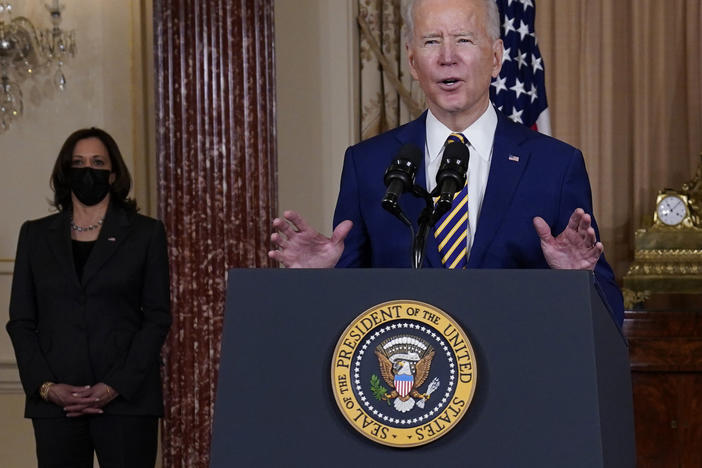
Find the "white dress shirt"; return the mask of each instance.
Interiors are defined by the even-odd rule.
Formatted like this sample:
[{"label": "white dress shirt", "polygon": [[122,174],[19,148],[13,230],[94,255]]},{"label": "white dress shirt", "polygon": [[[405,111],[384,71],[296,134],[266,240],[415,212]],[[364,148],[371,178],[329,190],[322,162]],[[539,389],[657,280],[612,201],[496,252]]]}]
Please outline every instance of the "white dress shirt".
[{"label": "white dress shirt", "polygon": [[[482,115],[471,125],[461,132],[469,142],[470,156],[467,175],[468,187],[468,206],[469,234],[466,238],[468,257],[473,242],[486,188],[490,167],[494,137],[498,120],[496,112],[490,103]],[[429,110],[426,119],[426,131],[425,162],[427,190],[431,192],[436,186],[436,177],[442,158],[446,140],[452,131],[438,120]]]}]

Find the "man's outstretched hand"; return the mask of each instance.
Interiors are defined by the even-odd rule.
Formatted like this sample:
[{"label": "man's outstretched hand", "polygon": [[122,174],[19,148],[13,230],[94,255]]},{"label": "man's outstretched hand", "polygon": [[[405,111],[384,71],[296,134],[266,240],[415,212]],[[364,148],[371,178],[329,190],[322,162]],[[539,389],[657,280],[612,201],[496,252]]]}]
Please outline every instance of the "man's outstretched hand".
[{"label": "man's outstretched hand", "polygon": [[591,224],[591,216],[578,207],[573,213],[565,229],[556,237],[552,236],[550,226],[540,217],[534,217],[533,223],[541,242],[541,247],[545,258],[549,266],[554,269],[594,270],[596,264],[604,249],[603,244],[597,241],[595,231]]},{"label": "man's outstretched hand", "polygon": [[276,218],[273,222],[273,233],[270,238],[277,250],[268,251],[268,256],[289,268],[330,268],[335,266],[344,250],[344,240],[354,224],[350,221],[344,221],[337,226],[333,233],[331,238],[326,237],[309,226],[301,216],[296,211],[284,211],[284,219]]}]

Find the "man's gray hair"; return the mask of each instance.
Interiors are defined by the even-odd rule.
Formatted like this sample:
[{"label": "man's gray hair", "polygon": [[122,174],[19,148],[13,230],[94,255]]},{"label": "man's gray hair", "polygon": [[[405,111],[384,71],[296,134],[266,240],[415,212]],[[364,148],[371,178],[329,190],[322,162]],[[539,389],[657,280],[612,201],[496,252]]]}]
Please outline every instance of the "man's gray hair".
[{"label": "man's gray hair", "polygon": [[[479,0],[483,2],[487,13],[487,18],[486,31],[491,40],[496,40],[500,38],[500,20],[499,11],[495,0]],[[402,13],[405,25],[405,39],[407,43],[412,41],[414,32],[413,13],[416,3],[420,0],[405,0],[405,4]]]}]

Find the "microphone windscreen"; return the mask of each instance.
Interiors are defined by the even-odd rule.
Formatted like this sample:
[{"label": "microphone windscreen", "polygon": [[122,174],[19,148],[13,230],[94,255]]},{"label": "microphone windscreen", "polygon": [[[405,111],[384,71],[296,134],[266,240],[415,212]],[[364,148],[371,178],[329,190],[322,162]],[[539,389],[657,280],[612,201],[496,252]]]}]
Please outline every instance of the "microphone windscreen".
[{"label": "microphone windscreen", "polygon": [[449,158],[460,161],[460,166],[467,169],[470,153],[467,145],[456,142],[446,145],[444,152],[444,158]]},{"label": "microphone windscreen", "polygon": [[415,144],[407,143],[401,147],[396,155],[395,159],[404,159],[410,161],[417,168],[421,162],[423,158],[423,153]]}]

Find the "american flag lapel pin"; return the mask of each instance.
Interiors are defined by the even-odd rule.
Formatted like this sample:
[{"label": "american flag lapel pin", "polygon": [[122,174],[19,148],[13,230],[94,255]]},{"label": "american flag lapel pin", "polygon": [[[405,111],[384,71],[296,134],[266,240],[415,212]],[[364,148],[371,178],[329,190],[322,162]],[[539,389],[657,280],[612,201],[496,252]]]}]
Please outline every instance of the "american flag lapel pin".
[{"label": "american flag lapel pin", "polygon": [[114,237],[109,237],[106,239],[110,242],[116,242],[116,238]]},{"label": "american flag lapel pin", "polygon": [[520,157],[512,154],[510,154],[508,158],[509,161],[515,162],[519,162]]}]

